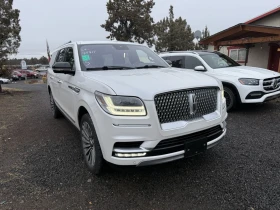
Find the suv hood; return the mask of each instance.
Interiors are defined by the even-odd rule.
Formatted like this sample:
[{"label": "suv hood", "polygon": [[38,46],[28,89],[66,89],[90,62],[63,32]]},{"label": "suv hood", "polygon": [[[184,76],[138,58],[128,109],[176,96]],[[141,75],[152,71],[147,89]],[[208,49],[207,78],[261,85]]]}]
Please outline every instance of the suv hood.
[{"label": "suv hood", "polygon": [[201,73],[177,70],[173,68],[164,68],[160,69],[157,68],[153,69],[148,69],[126,70],[115,70],[99,71],[95,71],[83,72],[84,76],[90,78],[88,79],[97,80],[102,83],[107,85],[114,90],[117,95],[134,96],[139,97],[144,100],[154,100],[154,96],[159,93],[162,93],[177,90],[183,89],[204,87],[211,86],[219,87],[218,81],[214,78]]},{"label": "suv hood", "polygon": [[235,67],[232,67],[215,69],[216,73],[218,73],[224,75],[235,76],[241,78],[250,78],[263,79],[280,76],[280,74],[276,72],[266,69],[254,67],[244,66],[239,66]]}]

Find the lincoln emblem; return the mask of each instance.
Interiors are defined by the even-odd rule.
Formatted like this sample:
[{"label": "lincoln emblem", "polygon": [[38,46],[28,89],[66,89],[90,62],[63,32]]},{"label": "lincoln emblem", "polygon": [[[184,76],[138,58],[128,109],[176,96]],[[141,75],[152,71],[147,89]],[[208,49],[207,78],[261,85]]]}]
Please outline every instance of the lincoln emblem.
[{"label": "lincoln emblem", "polygon": [[197,99],[195,94],[193,93],[192,93],[187,96],[189,96],[188,98],[189,102],[190,114],[193,115],[196,113],[197,109]]}]

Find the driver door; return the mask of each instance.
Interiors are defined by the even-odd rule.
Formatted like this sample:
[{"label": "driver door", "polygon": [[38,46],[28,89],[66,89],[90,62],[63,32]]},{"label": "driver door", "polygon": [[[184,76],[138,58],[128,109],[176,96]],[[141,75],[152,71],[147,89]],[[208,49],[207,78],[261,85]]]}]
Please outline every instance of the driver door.
[{"label": "driver door", "polygon": [[[59,92],[62,103],[62,108],[65,113],[69,119],[70,119],[73,123],[75,118],[74,107],[75,102],[74,104],[76,98],[79,93],[79,89],[75,86],[76,82],[76,77],[72,75],[66,74],[58,74],[59,81],[60,85],[60,92]],[[66,47],[68,48],[64,48],[65,52],[64,62],[69,62],[71,65],[74,71],[75,71],[75,64],[73,48],[71,47]]]}]

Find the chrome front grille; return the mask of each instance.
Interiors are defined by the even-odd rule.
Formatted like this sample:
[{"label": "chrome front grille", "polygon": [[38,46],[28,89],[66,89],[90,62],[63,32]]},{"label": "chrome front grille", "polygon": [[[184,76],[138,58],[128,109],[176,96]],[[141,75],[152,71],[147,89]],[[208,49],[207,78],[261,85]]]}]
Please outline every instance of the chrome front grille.
[{"label": "chrome front grille", "polygon": [[182,90],[171,92],[164,93],[156,95],[154,99],[157,112],[159,120],[161,124],[166,123],[180,121],[185,121],[195,119],[214,112],[217,110],[217,106],[218,88],[212,88],[204,88],[198,89]]},{"label": "chrome front grille", "polygon": [[268,91],[272,91],[278,89],[280,86],[280,77],[276,77],[274,78],[264,79],[263,84],[263,86],[264,90]]}]

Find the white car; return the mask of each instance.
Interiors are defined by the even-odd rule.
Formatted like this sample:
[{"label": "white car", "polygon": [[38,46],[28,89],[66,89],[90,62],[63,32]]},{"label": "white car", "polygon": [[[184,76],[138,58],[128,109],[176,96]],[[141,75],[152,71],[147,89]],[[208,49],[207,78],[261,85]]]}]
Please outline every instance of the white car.
[{"label": "white car", "polygon": [[37,69],[34,70],[39,74],[37,75],[45,75],[47,73],[48,69],[46,66],[43,66]]},{"label": "white car", "polygon": [[6,84],[10,83],[10,80],[5,78],[1,78],[0,76],[0,84]]},{"label": "white car", "polygon": [[171,61],[173,67],[181,68],[203,72],[222,81],[224,88],[227,105],[228,110],[235,108],[238,103],[261,103],[280,97],[280,74],[276,72],[265,69],[240,65],[227,56],[219,52],[197,51],[192,51],[180,52],[175,52],[163,53],[159,55],[166,60]]},{"label": "white car", "polygon": [[161,58],[147,47],[139,44],[120,42],[110,42],[79,42],[69,43],[54,51],[51,58],[47,82],[53,116],[57,118],[62,112],[80,131],[82,147],[85,162],[89,170],[95,174],[99,174],[104,161],[117,165],[143,166],[167,162],[195,155],[212,147],[222,139],[226,133],[226,121],[227,116],[226,105],[221,82],[214,78],[198,72],[184,71],[172,68]]}]

